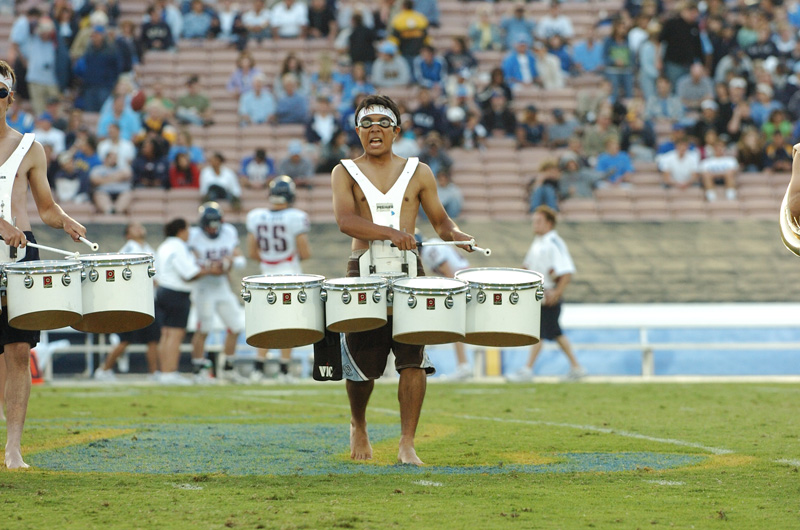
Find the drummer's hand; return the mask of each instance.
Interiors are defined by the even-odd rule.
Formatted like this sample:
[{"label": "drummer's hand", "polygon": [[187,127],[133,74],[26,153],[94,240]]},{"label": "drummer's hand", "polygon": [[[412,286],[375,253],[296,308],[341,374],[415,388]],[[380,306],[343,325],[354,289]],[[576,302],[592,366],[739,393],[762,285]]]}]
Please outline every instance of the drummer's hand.
[{"label": "drummer's hand", "polygon": [[[458,231],[452,231],[452,241],[466,241],[468,242],[474,240],[472,236],[462,232]],[[463,249],[469,252],[473,252],[474,250],[472,246],[468,245],[457,245],[458,247]]]},{"label": "drummer's hand", "polygon": [[27,244],[27,240],[25,234],[19,229],[13,226],[4,220],[0,220],[0,235],[7,245],[15,247],[25,247]]},{"label": "drummer's hand", "polygon": [[68,216],[64,221],[63,230],[74,240],[72,241],[78,242],[80,237],[85,237],[86,233],[86,228],[81,224]]},{"label": "drummer's hand", "polygon": [[393,245],[402,250],[412,250],[417,248],[416,240],[413,234],[409,234],[404,232],[396,231],[393,235],[391,240]]}]

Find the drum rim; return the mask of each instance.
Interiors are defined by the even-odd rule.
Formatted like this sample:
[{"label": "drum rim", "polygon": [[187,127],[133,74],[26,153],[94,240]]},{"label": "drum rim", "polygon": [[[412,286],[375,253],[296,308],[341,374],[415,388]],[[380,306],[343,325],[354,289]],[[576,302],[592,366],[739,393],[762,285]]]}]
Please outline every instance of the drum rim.
[{"label": "drum rim", "polygon": [[471,286],[466,282],[457,278],[450,278],[434,276],[419,276],[414,278],[407,278],[410,280],[417,280],[421,278],[431,278],[439,280],[452,281],[456,281],[462,284],[460,287],[446,288],[419,288],[409,287],[402,285],[398,285],[397,282],[393,283],[393,290],[404,294],[425,295],[448,295],[459,294],[467,292]]},{"label": "drum rim", "polygon": [[[99,254],[81,255],[77,258],[82,262],[87,262],[86,266],[103,266],[130,265],[148,263],[152,263],[154,259],[153,255],[148,253],[101,253]],[[114,257],[114,259],[101,259],[106,257]],[[120,256],[131,256],[126,258]]]},{"label": "drum rim", "polygon": [[[311,289],[321,287],[325,277],[320,275],[306,274],[295,275],[287,274],[271,274],[269,275],[255,275],[246,277],[241,280],[242,287],[246,289],[257,290],[273,290],[279,288],[299,289],[304,288],[309,288]],[[269,283],[260,283],[251,281],[256,278],[285,277],[288,276],[306,277],[313,279],[306,282]]]},{"label": "drum rim", "polygon": [[[479,288],[486,290],[525,290],[538,287],[542,285],[544,277],[541,273],[527,269],[503,267],[479,267],[475,268],[469,268],[460,270],[456,272],[454,277],[467,282],[470,287]],[[508,271],[521,272],[538,276],[538,281],[534,281],[521,283],[492,283],[472,281],[461,277],[462,273],[472,272],[474,271]]]},{"label": "drum rim", "polygon": [[[388,287],[389,281],[385,278],[374,276],[370,276],[366,277],[349,277],[327,279],[322,282],[322,287],[327,290],[335,291],[354,290],[352,291],[380,289]],[[360,280],[373,280],[373,283],[352,283],[343,285],[328,283],[337,280]]]},{"label": "drum rim", "polygon": [[[80,261],[72,260],[34,260],[36,261],[18,262],[5,265],[4,270],[7,274],[28,274],[32,273],[43,274],[52,274],[72,272],[83,269],[83,265]],[[45,265],[35,265],[37,264],[47,264]]]}]

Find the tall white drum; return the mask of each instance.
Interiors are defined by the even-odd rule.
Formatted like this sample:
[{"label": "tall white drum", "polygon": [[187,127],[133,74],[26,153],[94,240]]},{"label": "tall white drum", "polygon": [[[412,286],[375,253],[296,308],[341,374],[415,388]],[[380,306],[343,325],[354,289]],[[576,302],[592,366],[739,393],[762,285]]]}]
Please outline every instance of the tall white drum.
[{"label": "tall white drum", "polygon": [[387,292],[388,280],[380,277],[345,277],[331,279],[323,281],[323,299],[325,303],[325,316],[327,329],[333,332],[361,332],[379,328],[387,324]]},{"label": "tall white drum", "polygon": [[467,281],[456,279],[420,276],[419,277],[399,279],[393,282],[394,297],[393,306],[393,339],[399,342],[418,345],[431,345],[462,341],[465,334]]},{"label": "tall white drum", "polygon": [[82,263],[76,260],[39,260],[6,264],[4,272],[4,281],[7,287],[8,323],[13,327],[26,330],[45,330],[56,329],[72,325],[81,320],[82,314],[81,278]]}]

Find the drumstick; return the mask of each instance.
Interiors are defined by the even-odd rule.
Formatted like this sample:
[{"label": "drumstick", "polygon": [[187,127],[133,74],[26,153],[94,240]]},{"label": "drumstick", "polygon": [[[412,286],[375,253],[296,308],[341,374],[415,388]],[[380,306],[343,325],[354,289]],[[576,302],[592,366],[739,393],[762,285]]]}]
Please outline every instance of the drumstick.
[{"label": "drumstick", "polygon": [[492,251],[488,248],[484,248],[473,245],[471,245],[471,248],[476,251],[481,252],[487,257],[491,255]]},{"label": "drumstick", "polygon": [[91,248],[91,250],[96,252],[99,248],[99,244],[90,241],[84,237],[83,236],[79,236],[79,240],[87,245]]},{"label": "drumstick", "polygon": [[76,257],[80,254],[77,252],[73,252],[55,248],[35,243],[29,242],[28,241],[27,245],[42,250],[46,250],[64,255],[68,257]]}]

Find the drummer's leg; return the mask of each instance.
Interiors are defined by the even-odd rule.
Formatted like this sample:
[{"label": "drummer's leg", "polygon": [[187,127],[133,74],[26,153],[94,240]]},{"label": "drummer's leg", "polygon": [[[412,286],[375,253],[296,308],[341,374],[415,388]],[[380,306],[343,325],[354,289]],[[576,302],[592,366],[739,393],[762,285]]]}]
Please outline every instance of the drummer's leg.
[{"label": "drummer's leg", "polygon": [[10,469],[29,467],[22,459],[21,450],[21,439],[31,388],[30,355],[30,344],[17,342],[5,346],[3,356],[7,372],[6,396],[7,418],[7,440],[5,448],[5,465]]},{"label": "drummer's leg", "polygon": [[5,396],[6,377],[5,358],[4,356],[0,355],[0,420],[5,420],[4,406]]}]

